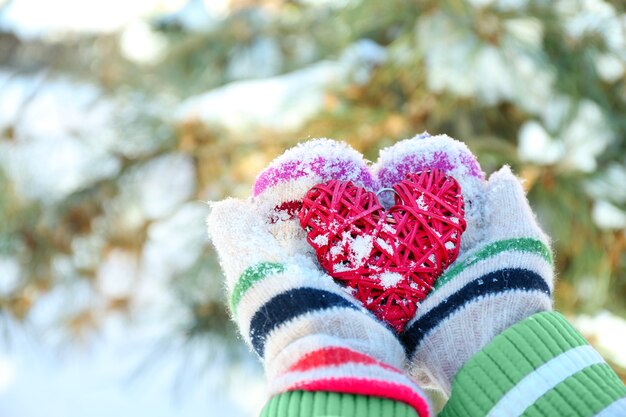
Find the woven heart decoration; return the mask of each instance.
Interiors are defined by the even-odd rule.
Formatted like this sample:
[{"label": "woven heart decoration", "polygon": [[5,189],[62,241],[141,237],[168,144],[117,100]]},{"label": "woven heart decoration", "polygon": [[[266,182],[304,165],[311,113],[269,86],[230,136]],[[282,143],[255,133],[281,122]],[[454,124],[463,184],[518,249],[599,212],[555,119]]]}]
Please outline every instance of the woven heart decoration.
[{"label": "woven heart decoration", "polygon": [[458,255],[461,236],[465,229],[464,204],[460,186],[456,180],[438,169],[417,173],[410,173],[400,182],[394,185],[395,204],[387,210],[379,202],[377,195],[351,183],[334,180],[314,186],[305,195],[298,215],[300,224],[306,231],[308,243],[314,248],[320,265],[340,284],[380,319],[386,321],[399,333],[415,314],[419,303],[424,300],[443,271]]}]

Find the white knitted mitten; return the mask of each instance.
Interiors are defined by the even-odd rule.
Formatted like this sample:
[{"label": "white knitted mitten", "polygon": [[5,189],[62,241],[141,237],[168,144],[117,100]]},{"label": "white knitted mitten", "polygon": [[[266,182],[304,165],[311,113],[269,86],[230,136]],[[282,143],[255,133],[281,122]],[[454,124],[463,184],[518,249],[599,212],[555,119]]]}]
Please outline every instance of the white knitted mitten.
[{"label": "white knitted mitten", "polygon": [[414,318],[410,321],[401,337],[411,361],[411,373],[417,380],[433,382],[449,395],[452,379],[464,363],[502,331],[532,314],[552,309],[553,271],[552,258],[548,238],[538,225],[519,181],[506,166],[492,175],[487,183],[477,161],[465,145],[446,136],[421,136],[397,144],[382,152],[378,171],[382,186],[386,186],[384,172],[392,171],[398,178],[409,172],[437,166],[459,180],[466,205],[467,231],[461,236],[461,251],[458,258],[436,282],[434,289],[420,305]]},{"label": "white knitted mitten", "polygon": [[232,314],[245,340],[263,360],[271,393],[275,395],[296,390],[333,392],[373,396],[401,401],[413,407],[420,416],[430,415],[430,406],[424,394],[402,371],[406,358],[404,350],[393,331],[382,324],[317,266],[308,248],[303,248],[304,234],[293,215],[299,202],[311,186],[330,179],[351,180],[361,186],[372,189],[374,182],[360,154],[344,145],[326,140],[306,143],[290,150],[273,162],[257,179],[253,192],[253,199],[248,201],[229,199],[214,204],[208,220],[209,233],[219,255],[231,304]]}]

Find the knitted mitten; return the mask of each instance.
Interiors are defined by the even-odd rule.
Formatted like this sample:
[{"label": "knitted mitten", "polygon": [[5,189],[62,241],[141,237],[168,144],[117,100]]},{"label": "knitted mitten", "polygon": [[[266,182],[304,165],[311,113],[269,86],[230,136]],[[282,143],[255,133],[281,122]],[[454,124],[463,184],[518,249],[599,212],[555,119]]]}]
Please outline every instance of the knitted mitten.
[{"label": "knitted mitten", "polygon": [[[600,356],[571,326],[563,316],[552,311],[553,269],[548,239],[537,224],[520,183],[507,166],[482,183],[482,199],[470,185],[476,181],[470,178],[456,178],[470,187],[461,191],[480,216],[472,218],[470,211],[467,217],[468,227],[461,239],[466,241],[460,256],[437,281],[434,289],[424,301],[401,337],[411,359],[411,373],[416,377],[433,381],[451,396],[440,415],[445,417],[482,416],[608,416],[626,415],[626,387]],[[453,175],[470,175],[480,169],[474,158],[464,145],[445,136],[403,142],[383,154],[381,165],[398,153],[404,155],[406,169],[413,170],[417,168],[413,161],[433,161],[441,159],[451,162],[449,170]]]},{"label": "knitted mitten", "polygon": [[263,416],[372,416],[377,415],[428,416],[430,407],[423,393],[401,370],[407,356],[392,330],[382,324],[319,268],[309,254],[298,252],[305,234],[295,227],[294,213],[300,200],[311,186],[330,179],[351,180],[358,185],[372,189],[373,181],[360,154],[339,143],[323,140],[306,143],[290,150],[273,162],[257,179],[251,201],[228,199],[214,204],[208,220],[209,233],[219,255],[231,304],[231,311],[244,339],[262,359],[273,397],[263,412]]},{"label": "knitted mitten", "polygon": [[551,309],[551,293],[553,285],[552,259],[547,237],[538,226],[519,182],[506,167],[492,175],[487,183],[477,161],[465,145],[446,136],[422,136],[401,142],[382,152],[379,161],[378,174],[383,187],[389,180],[389,171],[394,173],[394,179],[413,171],[437,167],[454,176],[461,185],[466,208],[467,229],[461,238],[461,251],[458,258],[435,283],[435,288],[419,306],[415,317],[410,321],[401,337],[411,359],[413,376],[422,381],[426,378],[435,383],[446,393],[450,393],[452,379],[464,363],[503,330],[534,313]]}]

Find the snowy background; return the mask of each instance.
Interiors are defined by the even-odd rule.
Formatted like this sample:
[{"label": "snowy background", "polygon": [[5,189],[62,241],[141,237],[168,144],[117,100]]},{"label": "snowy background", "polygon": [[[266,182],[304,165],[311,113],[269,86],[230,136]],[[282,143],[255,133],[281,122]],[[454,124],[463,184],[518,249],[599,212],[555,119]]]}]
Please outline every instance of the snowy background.
[{"label": "snowy background", "polygon": [[556,304],[625,377],[626,370],[626,147],[626,16],[617,1],[591,0],[532,1],[528,0],[404,1],[341,0],[260,1],[242,0],[0,0],[0,417],[148,416],[255,416],[266,398],[260,365],[240,341],[226,313],[219,268],[205,232],[206,202],[230,195],[246,197],[256,174],[282,150],[308,137],[326,136],[346,140],[372,160],[382,147],[425,130],[464,139],[477,154],[488,173],[507,162],[526,180],[529,196],[543,224],[554,238],[559,276]]}]

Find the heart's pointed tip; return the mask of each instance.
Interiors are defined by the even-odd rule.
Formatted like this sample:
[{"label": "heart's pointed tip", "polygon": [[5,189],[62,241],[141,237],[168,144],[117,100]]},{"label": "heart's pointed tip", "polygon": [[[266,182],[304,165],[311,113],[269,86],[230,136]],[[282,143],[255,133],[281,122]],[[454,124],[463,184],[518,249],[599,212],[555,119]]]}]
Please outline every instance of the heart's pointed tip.
[{"label": "heart's pointed tip", "polygon": [[401,334],[404,330],[408,322],[412,317],[403,317],[393,318],[382,316],[378,318],[387,323],[397,334]]},{"label": "heart's pointed tip", "polygon": [[397,334],[402,334],[406,326],[406,322],[401,322],[403,323],[390,323],[393,329],[396,333]]}]

